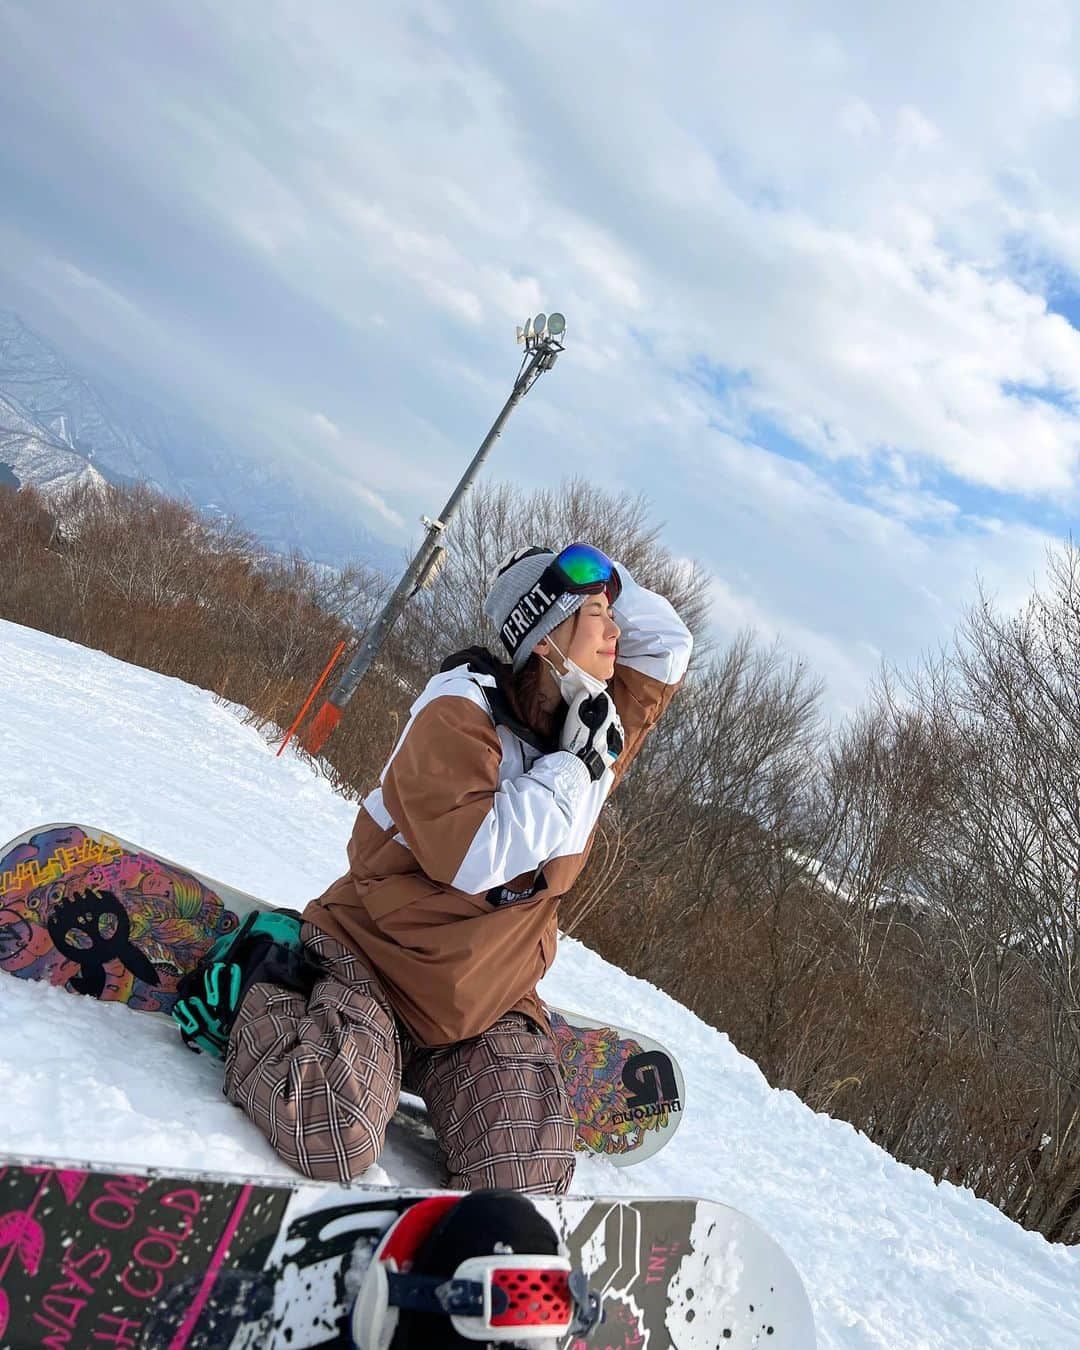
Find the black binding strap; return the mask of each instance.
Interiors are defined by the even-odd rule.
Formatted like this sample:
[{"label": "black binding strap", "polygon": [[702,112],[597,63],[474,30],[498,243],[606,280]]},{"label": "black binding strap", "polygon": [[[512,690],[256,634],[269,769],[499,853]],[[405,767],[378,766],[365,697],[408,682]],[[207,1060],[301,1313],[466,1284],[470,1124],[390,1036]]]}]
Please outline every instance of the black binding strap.
[{"label": "black binding strap", "polygon": [[[389,1305],[410,1311],[468,1317],[482,1317],[484,1313],[484,1283],[472,1280],[447,1279],[443,1277],[387,1272]],[[509,1299],[502,1289],[492,1286],[492,1313],[501,1314],[509,1305]]]},{"label": "black binding strap", "polygon": [[[482,1317],[484,1313],[484,1283],[472,1280],[447,1279],[440,1277],[387,1271],[389,1305],[410,1311],[466,1317]],[[605,1319],[602,1296],[589,1288],[587,1278],[579,1268],[569,1273],[568,1284],[574,1311],[571,1334],[587,1335],[590,1330]],[[499,1286],[491,1285],[492,1315],[502,1314],[509,1305],[509,1297]]]}]

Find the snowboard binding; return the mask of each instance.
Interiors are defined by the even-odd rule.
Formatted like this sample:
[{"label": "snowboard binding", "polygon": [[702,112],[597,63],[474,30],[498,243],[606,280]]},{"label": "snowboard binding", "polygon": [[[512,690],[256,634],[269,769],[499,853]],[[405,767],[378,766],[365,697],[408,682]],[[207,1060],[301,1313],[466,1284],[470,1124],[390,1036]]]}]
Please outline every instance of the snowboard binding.
[{"label": "snowboard binding", "polygon": [[526,1198],[515,1192],[491,1190],[429,1198],[412,1207],[385,1234],[369,1264],[352,1313],[351,1330],[355,1350],[444,1350],[480,1343],[530,1347],[556,1346],[570,1333],[583,1336],[603,1319],[602,1297],[588,1288],[585,1274],[572,1268],[552,1229]]}]

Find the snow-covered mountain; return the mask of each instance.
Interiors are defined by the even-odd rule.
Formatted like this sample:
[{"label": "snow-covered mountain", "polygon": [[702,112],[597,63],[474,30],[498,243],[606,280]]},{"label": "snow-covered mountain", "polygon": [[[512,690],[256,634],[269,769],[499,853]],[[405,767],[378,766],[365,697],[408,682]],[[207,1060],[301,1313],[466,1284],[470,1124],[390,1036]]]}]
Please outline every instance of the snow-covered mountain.
[{"label": "snow-covered mountain", "polygon": [[[900,1164],[849,1125],[809,1111],[792,1093],[772,1090],[759,1070],[722,1035],[647,983],[628,976],[575,941],[565,940],[541,990],[551,1002],[641,1028],[679,1052],[688,1094],[680,1132],[662,1154],[628,1170],[591,1158],[580,1161],[573,1190],[586,1193],[703,1194],[739,1207],[776,1236],[798,1266],[813,1303],[821,1348],[888,1349],[1080,1348],[1080,1250],[1050,1245],[967,1192]],[[0,621],[0,764],[0,843],[42,822],[79,821],[108,828],[274,903],[301,905],[345,871],[345,846],[356,810],[290,750],[275,759],[275,746],[207,692],[35,631]],[[184,1052],[167,1021],[0,975],[0,1150],[46,1156],[254,1173],[286,1172],[257,1129],[221,1097],[221,1065]],[[390,1147],[367,1176],[372,1183],[415,1183],[408,1156]]]},{"label": "snow-covered mountain", "polygon": [[0,311],[0,393],[14,399],[47,432],[57,435],[84,460],[97,463],[98,470],[115,482],[143,479],[164,489],[169,470],[166,461],[110,408],[102,392],[86,377],[72,368],[57,348],[25,326],[11,311]]},{"label": "snow-covered mountain", "polygon": [[67,440],[63,422],[55,432],[45,427],[13,399],[0,392],[0,481],[16,487],[32,484],[49,500],[76,486],[105,484],[103,477],[87,459],[75,451]]},{"label": "snow-covered mountain", "polygon": [[76,368],[59,348],[28,328],[13,312],[0,310],[0,466],[6,464],[19,480],[43,487],[50,481],[48,464],[40,470],[29,451],[24,454],[22,474],[5,447],[17,437],[11,405],[34,424],[34,435],[46,445],[59,445],[114,483],[145,480],[170,495],[187,499],[206,511],[235,516],[273,551],[286,553],[295,548],[316,559],[337,566],[356,556],[386,570],[399,570],[398,553],[334,503],[320,498],[283,470],[232,445],[175,400],[166,405]]}]

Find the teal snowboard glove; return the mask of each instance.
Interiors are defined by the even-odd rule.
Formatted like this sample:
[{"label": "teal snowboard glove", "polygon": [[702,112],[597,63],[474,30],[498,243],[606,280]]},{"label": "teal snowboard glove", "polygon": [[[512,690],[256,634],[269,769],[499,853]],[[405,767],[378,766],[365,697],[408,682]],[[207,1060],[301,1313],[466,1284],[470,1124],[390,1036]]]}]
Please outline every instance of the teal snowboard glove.
[{"label": "teal snowboard glove", "polygon": [[205,1052],[218,1059],[224,1059],[230,1029],[240,1002],[242,971],[238,963],[218,961],[196,968],[203,987],[198,992],[190,986],[196,971],[183,978],[184,995],[173,1006],[172,1017],[178,1026],[185,1044],[197,1052]]},{"label": "teal snowboard glove", "polygon": [[195,968],[182,977],[178,986],[178,997],[171,1014],[187,1047],[223,1060],[235,1017],[248,990],[254,983],[273,983],[309,995],[319,970],[307,959],[300,937],[301,916],[292,910],[256,911],[248,915],[237,930],[218,939]]}]

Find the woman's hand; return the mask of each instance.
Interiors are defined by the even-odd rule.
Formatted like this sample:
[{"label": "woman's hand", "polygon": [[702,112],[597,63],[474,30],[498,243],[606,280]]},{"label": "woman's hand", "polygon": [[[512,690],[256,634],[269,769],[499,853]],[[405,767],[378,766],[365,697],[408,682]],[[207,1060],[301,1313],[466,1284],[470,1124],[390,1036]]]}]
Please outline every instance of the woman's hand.
[{"label": "woman's hand", "polygon": [[598,780],[623,751],[624,739],[623,728],[613,701],[607,693],[591,695],[585,690],[577,695],[569,706],[560,736],[560,748],[576,755],[584,762],[593,780]]}]

